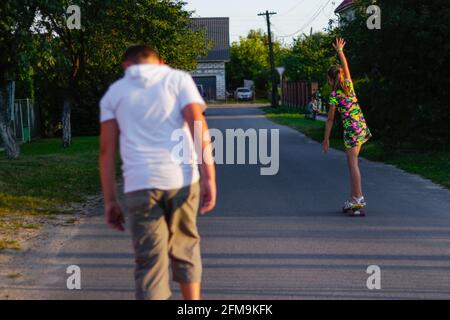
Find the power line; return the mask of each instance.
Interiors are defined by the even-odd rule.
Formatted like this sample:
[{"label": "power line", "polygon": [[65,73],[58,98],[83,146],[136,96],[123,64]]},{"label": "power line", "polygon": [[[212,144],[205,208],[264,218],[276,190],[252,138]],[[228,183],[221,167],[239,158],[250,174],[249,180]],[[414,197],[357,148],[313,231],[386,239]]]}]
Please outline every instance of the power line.
[{"label": "power line", "polygon": [[301,28],[294,32],[290,34],[286,35],[278,35],[278,37],[283,38],[291,37],[301,32],[313,22],[319,16],[322,11],[331,1],[332,0],[328,0],[324,5],[319,7],[318,9],[313,15],[310,19],[310,20],[305,23]]},{"label": "power line", "polygon": [[279,35],[280,39],[281,38],[291,37],[301,32],[307,27],[320,15],[321,11],[324,8],[328,5],[331,0],[328,0],[326,4],[322,6],[320,6],[310,19],[310,20],[305,23],[301,28],[294,32],[290,34],[286,35]]},{"label": "power line", "polygon": [[283,16],[291,12],[301,5],[306,0],[300,0],[297,4],[288,10],[280,14],[279,16]]},{"label": "power line", "polygon": [[283,33],[280,29],[278,29],[273,23],[271,24],[273,28],[276,32]]}]

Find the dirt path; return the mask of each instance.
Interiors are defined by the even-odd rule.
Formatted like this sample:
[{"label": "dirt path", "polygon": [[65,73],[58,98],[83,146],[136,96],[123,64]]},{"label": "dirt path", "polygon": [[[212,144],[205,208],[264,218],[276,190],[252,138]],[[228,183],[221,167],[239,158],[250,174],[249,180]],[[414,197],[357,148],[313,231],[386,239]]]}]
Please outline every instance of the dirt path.
[{"label": "dirt path", "polygon": [[[30,296],[31,290],[48,285],[57,278],[60,278],[60,273],[65,271],[65,266],[55,264],[54,260],[65,244],[71,240],[79,231],[79,226],[84,223],[91,215],[98,214],[102,207],[101,200],[101,195],[90,197],[84,204],[73,204],[69,206],[70,210],[65,210],[59,215],[54,215],[51,220],[40,218],[39,222],[43,224],[42,229],[22,233],[16,237],[21,243],[21,250],[4,250],[0,252],[0,299],[17,299],[40,298],[36,295]],[[70,215],[65,213],[65,211],[71,211]]]}]

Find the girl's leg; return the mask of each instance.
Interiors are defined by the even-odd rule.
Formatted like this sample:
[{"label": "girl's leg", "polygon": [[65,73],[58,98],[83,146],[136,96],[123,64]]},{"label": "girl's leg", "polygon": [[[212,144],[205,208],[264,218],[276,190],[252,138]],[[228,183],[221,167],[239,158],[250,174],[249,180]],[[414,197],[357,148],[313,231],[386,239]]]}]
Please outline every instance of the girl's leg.
[{"label": "girl's leg", "polygon": [[362,192],[361,177],[358,160],[360,150],[362,146],[357,146],[346,151],[347,156],[347,160],[350,173],[351,185],[351,196],[359,198],[363,196]]}]

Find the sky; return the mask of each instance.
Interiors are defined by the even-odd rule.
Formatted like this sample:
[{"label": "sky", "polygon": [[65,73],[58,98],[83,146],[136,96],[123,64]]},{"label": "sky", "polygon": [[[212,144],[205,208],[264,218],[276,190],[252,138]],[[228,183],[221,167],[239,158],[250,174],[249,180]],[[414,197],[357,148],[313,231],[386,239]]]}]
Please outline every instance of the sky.
[{"label": "sky", "polygon": [[327,26],[329,19],[336,18],[334,10],[343,0],[183,0],[187,3],[185,8],[190,11],[195,11],[193,17],[230,17],[230,35],[231,41],[238,41],[240,36],[246,36],[249,30],[254,29],[261,29],[267,32],[267,28],[266,21],[264,16],[257,16],[257,14],[268,10],[278,13],[271,16],[272,32],[276,38],[288,44],[292,42],[292,38],[304,33],[308,34],[312,26],[313,32],[317,31],[321,31]]}]

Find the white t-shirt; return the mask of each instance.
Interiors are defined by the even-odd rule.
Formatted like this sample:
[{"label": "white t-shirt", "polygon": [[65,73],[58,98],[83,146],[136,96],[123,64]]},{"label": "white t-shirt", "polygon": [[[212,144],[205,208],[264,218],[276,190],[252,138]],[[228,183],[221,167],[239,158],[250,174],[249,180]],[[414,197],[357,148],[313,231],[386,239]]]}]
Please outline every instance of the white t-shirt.
[{"label": "white t-shirt", "polygon": [[[192,103],[198,103],[206,108],[205,103],[198,90],[191,76],[184,71],[176,70],[164,65],[141,64],[132,66],[126,69],[125,76],[111,85],[106,93],[100,101],[100,123],[113,119],[117,121],[120,131],[120,151],[123,164],[124,186],[124,193],[140,190],[149,189],[168,190],[182,188],[198,181],[199,177],[195,152],[190,156],[194,160],[190,163],[175,161],[172,155],[173,149],[183,141],[188,144],[190,152],[193,152],[193,142],[188,125],[184,120],[182,113],[183,108]],[[176,129],[182,134],[174,140],[170,137]]]}]

